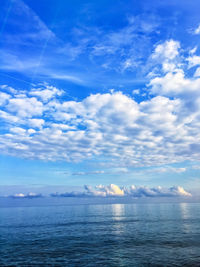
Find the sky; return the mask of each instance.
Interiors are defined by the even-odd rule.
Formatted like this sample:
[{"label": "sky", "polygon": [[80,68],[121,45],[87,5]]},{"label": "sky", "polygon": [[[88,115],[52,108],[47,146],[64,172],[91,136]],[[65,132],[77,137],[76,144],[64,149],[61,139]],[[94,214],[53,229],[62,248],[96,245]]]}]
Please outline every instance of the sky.
[{"label": "sky", "polygon": [[174,0],[164,1],[111,0],[107,1],[77,0],[72,1],[58,0],[2,0],[0,16],[0,187],[0,194],[23,194],[28,197],[29,192],[62,194],[66,191],[81,190],[85,184],[84,194],[89,195],[155,195],[187,195],[187,191],[199,193],[200,187],[200,50],[199,46],[200,36],[199,1]]}]

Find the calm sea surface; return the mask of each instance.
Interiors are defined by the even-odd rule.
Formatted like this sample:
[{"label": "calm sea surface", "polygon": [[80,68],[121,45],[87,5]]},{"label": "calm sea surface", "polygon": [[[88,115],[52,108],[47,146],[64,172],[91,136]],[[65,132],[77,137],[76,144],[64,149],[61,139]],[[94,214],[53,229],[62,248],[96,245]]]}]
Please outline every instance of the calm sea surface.
[{"label": "calm sea surface", "polygon": [[200,266],[200,203],[182,203],[168,204],[164,204],[123,204],[101,205],[82,205],[38,207],[16,207],[0,208],[0,266],[93,266],[169,266]]}]

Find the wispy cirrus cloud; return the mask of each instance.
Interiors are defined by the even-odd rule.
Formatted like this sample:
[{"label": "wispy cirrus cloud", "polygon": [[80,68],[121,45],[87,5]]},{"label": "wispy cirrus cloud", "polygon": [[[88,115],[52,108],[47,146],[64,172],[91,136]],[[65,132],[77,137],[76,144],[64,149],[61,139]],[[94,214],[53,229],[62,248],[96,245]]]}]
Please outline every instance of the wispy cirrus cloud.
[{"label": "wispy cirrus cloud", "polygon": [[[122,73],[126,71],[136,71],[143,62],[144,53],[150,52],[149,45],[149,34],[157,28],[159,23],[155,16],[145,14],[133,17],[128,17],[125,24],[113,30],[106,29],[92,25],[88,25],[76,23],[69,31],[67,39],[56,34],[56,28],[53,27],[55,18],[52,17],[52,22],[47,24],[31,7],[21,0],[19,1],[14,1],[7,23],[10,28],[15,31],[4,31],[4,48],[0,50],[0,56],[1,60],[0,69],[8,72],[13,71],[23,74],[34,79],[44,78],[57,79],[83,85],[94,84],[91,80],[99,80],[98,75],[91,70],[99,70],[103,75],[106,67],[106,69],[118,73]],[[13,50],[13,42],[16,46]],[[57,11],[55,10],[55,17]]]},{"label": "wispy cirrus cloud", "polygon": [[95,171],[86,171],[88,172],[84,171],[81,171],[72,173],[72,175],[78,176],[82,176],[83,174],[83,176],[88,175],[105,174],[105,171],[103,170],[97,170]]}]

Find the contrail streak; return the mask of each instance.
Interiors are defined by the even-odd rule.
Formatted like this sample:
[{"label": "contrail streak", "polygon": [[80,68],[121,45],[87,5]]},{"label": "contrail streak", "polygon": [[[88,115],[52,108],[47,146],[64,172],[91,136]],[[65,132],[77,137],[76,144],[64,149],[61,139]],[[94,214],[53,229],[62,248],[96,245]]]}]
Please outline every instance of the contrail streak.
[{"label": "contrail streak", "polygon": [[[39,60],[34,71],[33,75],[31,79],[31,83],[33,83],[38,71],[38,67],[40,66],[42,60],[46,49],[49,41],[51,37],[50,33],[46,40],[42,48],[40,55]],[[57,9],[55,13],[54,18],[53,17],[51,25],[52,27],[57,16],[59,10],[58,6]]]},{"label": "contrail streak", "polygon": [[3,32],[5,27],[8,20],[9,15],[12,7],[12,4],[14,0],[10,0],[10,1],[6,14],[2,25],[0,31],[0,36],[1,36]]}]

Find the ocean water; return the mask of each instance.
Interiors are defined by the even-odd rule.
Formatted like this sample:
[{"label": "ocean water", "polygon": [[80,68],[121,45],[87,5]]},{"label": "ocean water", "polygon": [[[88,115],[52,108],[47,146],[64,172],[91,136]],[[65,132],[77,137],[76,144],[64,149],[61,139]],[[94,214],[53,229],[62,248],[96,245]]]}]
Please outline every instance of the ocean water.
[{"label": "ocean water", "polygon": [[32,206],[0,208],[0,266],[93,266],[170,266],[200,266],[200,203],[168,203],[159,204],[155,204],[130,204],[88,205],[44,206],[30,207]]}]

